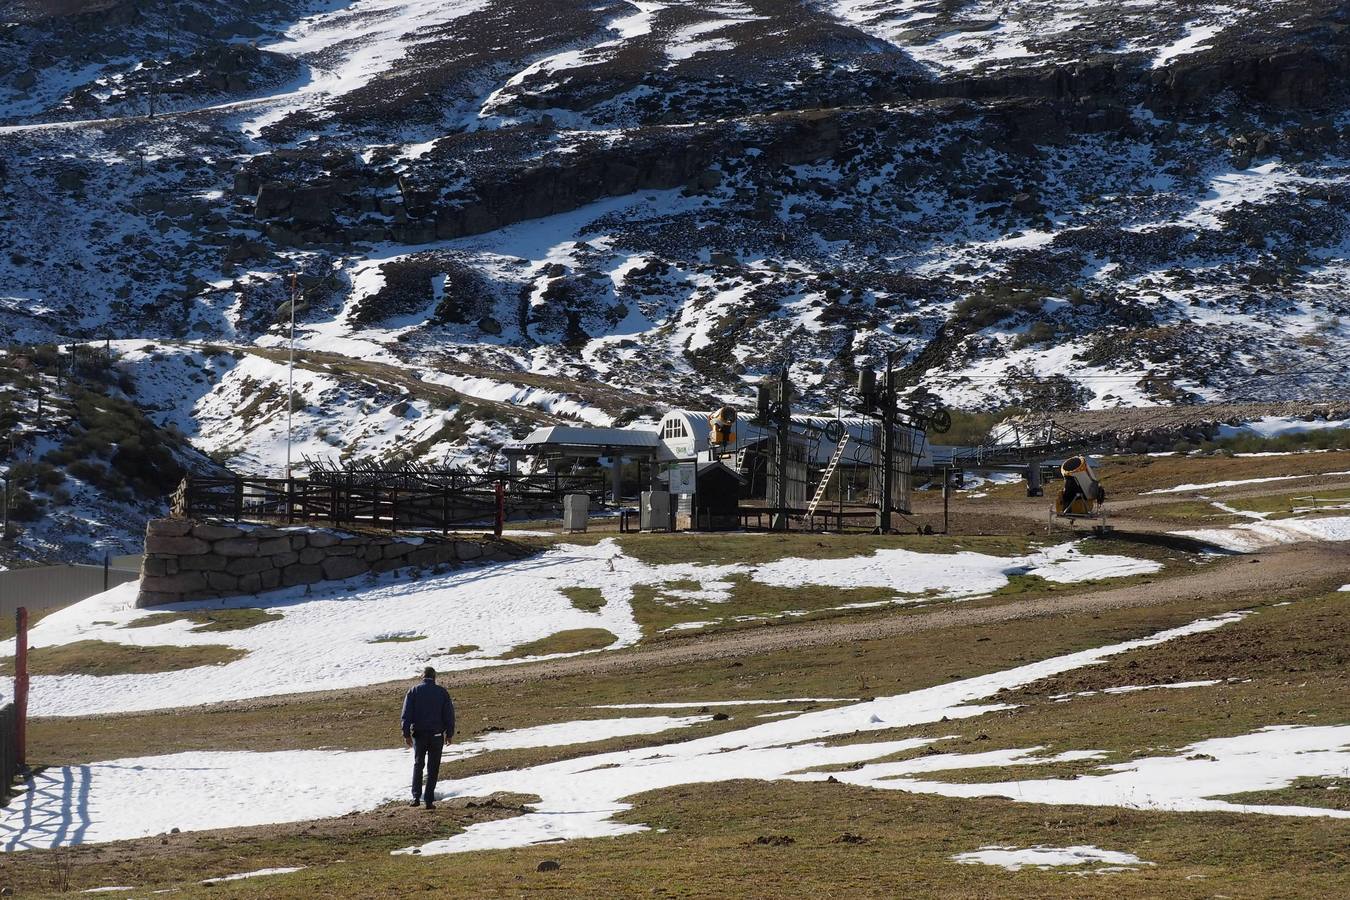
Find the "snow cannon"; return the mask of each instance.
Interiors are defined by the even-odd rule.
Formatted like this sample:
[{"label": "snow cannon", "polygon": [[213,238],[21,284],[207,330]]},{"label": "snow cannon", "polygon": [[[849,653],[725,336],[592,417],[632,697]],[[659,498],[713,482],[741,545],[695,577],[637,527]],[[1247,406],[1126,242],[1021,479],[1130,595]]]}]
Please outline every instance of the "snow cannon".
[{"label": "snow cannon", "polygon": [[1096,518],[1102,515],[1102,505],[1105,500],[1105,492],[1098,479],[1094,466],[1087,454],[1069,458],[1060,465],[1060,472],[1064,480],[1053,510],[1057,516],[1069,518]]},{"label": "snow cannon", "polygon": [[736,439],[735,425],[737,421],[737,414],[735,410],[729,407],[723,407],[709,415],[708,420],[711,429],[710,443],[714,445],[725,446],[735,443]]}]

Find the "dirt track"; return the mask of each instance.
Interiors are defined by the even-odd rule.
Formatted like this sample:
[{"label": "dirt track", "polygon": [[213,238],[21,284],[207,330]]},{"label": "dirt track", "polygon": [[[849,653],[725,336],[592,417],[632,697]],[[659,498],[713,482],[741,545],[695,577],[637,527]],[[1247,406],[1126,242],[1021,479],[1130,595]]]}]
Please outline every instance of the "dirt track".
[{"label": "dirt track", "polygon": [[518,666],[477,669],[445,674],[446,685],[506,684],[553,677],[630,671],[815,646],[870,640],[951,627],[985,625],[1014,620],[1229,596],[1257,600],[1274,593],[1324,585],[1330,590],[1350,581],[1350,550],[1331,544],[1299,544],[1221,561],[1193,574],[1131,587],[1091,591],[1080,594],[1013,601],[990,607],[969,608],[953,602],[923,613],[910,612],[866,621],[832,620],[761,628],[664,642],[658,645]]}]

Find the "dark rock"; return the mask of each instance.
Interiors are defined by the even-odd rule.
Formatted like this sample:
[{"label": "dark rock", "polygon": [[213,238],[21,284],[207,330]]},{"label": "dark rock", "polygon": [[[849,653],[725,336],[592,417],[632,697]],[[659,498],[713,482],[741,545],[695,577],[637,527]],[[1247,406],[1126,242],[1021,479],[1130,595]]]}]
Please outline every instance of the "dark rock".
[{"label": "dark rock", "polygon": [[322,570],[325,578],[329,580],[338,580],[355,576],[366,572],[368,567],[365,563],[353,557],[332,557],[323,561]]},{"label": "dark rock", "polygon": [[187,556],[203,554],[212,551],[213,545],[209,542],[188,536],[177,536],[154,534],[147,535],[144,552],[148,555],[161,554],[175,556]]}]

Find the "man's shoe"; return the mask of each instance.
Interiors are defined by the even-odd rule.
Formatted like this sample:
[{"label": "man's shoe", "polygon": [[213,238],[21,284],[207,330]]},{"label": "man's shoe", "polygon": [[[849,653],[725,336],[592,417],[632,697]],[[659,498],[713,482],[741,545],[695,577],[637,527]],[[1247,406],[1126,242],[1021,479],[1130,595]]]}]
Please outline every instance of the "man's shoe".
[{"label": "man's shoe", "polygon": [[420,800],[417,798],[413,798],[410,802],[410,806],[414,808],[418,807],[420,804]]},{"label": "man's shoe", "polygon": [[431,810],[435,808],[434,802],[430,801],[426,801],[425,806],[426,810]]}]

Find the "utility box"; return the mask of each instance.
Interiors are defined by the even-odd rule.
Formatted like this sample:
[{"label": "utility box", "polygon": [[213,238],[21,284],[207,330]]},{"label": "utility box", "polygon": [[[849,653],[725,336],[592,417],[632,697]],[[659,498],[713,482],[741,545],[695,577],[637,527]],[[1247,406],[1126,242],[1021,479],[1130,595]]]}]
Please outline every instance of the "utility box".
[{"label": "utility box", "polygon": [[641,493],[640,510],[640,527],[642,531],[669,531],[671,524],[671,518],[670,493],[665,491],[646,491]]},{"label": "utility box", "polygon": [[563,499],[563,530],[569,533],[585,532],[587,530],[589,515],[589,494],[566,494]]}]

